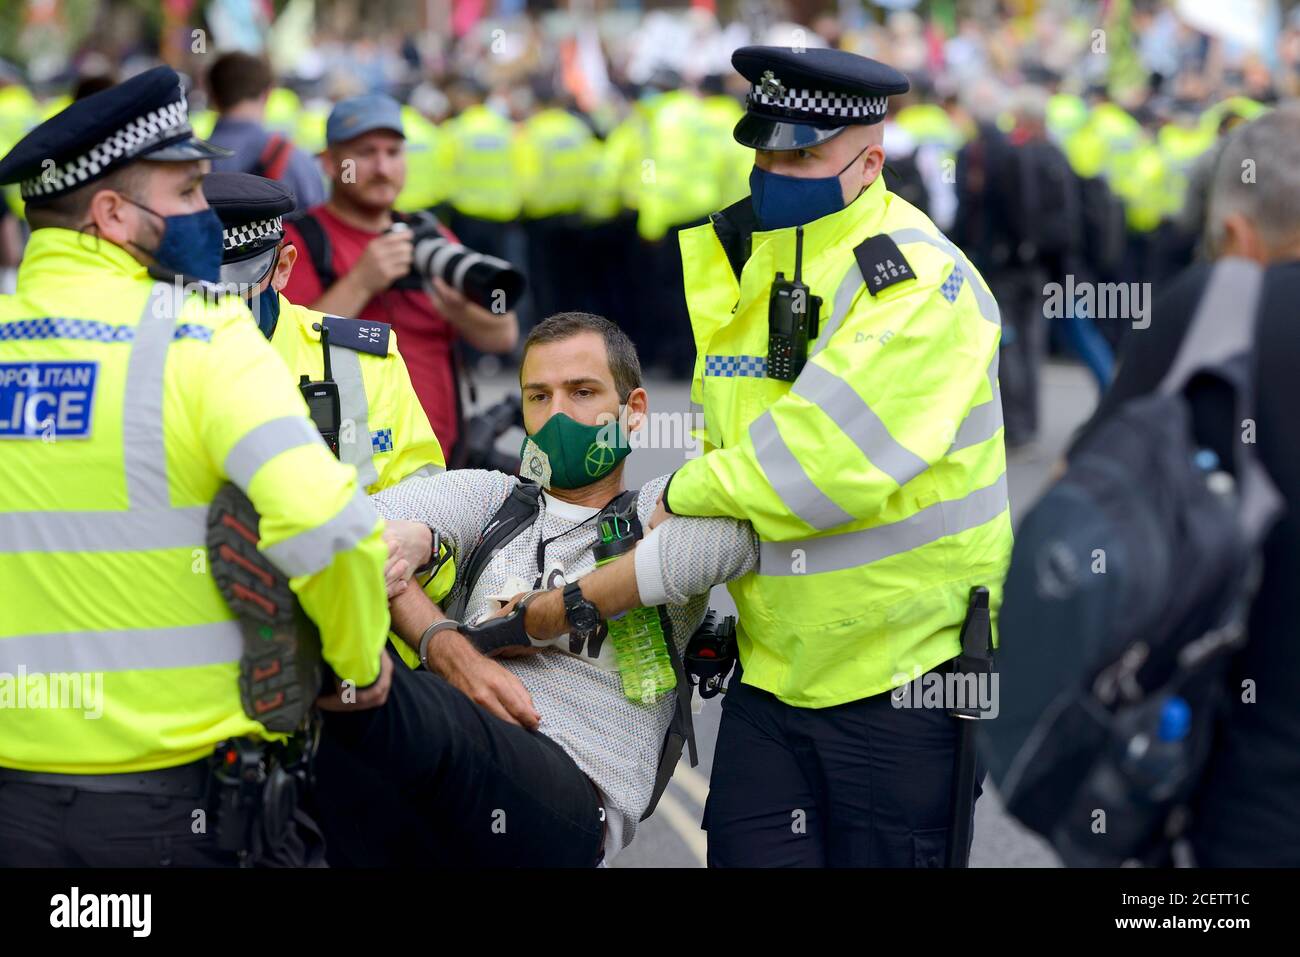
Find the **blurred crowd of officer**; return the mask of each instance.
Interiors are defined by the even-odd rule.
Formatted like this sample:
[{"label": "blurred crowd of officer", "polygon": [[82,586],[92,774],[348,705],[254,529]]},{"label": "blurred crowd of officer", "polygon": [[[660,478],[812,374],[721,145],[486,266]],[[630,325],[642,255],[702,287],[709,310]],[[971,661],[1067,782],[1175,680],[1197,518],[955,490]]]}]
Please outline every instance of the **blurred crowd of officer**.
[{"label": "blurred crowd of officer", "polygon": [[[691,350],[675,238],[680,229],[745,196],[751,154],[726,134],[744,111],[740,98],[715,75],[691,85],[667,68],[655,71],[621,118],[607,110],[583,114],[568,93],[546,76],[534,76],[529,95],[512,97],[508,106],[471,78],[449,85],[446,115],[428,116],[409,103],[402,108],[409,164],[397,211],[439,210],[458,237],[472,248],[517,262],[530,275],[531,293],[519,311],[524,332],[541,317],[566,308],[619,316],[649,367],[682,379],[690,374]],[[920,83],[887,125],[889,186],[932,216],[992,282],[1013,321],[1005,369],[1010,377],[1008,440],[1014,447],[1035,437],[1037,372],[1049,338],[1039,315],[1044,281],[1146,282],[1170,275],[1191,257],[1201,215],[1194,181],[1208,169],[1206,158],[1224,130],[1265,110],[1265,105],[1238,95],[1200,106],[1166,97],[1130,112],[1096,87],[1080,94],[1061,91],[1058,77],[1047,74],[1010,91],[989,82],[947,97]],[[291,182],[303,209],[320,200],[314,184],[303,187],[304,159],[323,150],[329,105],[277,86],[265,96],[264,127],[297,156],[260,156],[260,171]],[[1124,323],[1071,318],[1061,324],[1060,336],[1104,386]],[[40,103],[22,85],[0,87],[0,151],[10,148],[28,129],[68,104],[71,94]],[[194,113],[196,134],[210,136],[218,125],[219,97],[207,90],[208,108]],[[257,58],[236,54],[238,74],[256,73]],[[10,210],[22,212],[16,194],[9,192]]]}]

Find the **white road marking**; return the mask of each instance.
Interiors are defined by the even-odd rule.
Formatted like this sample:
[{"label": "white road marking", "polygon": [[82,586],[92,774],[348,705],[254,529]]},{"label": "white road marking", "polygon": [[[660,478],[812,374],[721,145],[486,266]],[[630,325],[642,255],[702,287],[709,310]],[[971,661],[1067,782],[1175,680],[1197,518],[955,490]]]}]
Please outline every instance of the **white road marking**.
[{"label": "white road marking", "polygon": [[689,811],[669,788],[662,795],[654,813],[661,816],[684,842],[694,858],[694,866],[705,867],[707,844],[705,833],[700,828],[700,815]]},{"label": "white road marking", "polygon": [[671,783],[678,785],[702,810],[708,795],[709,787],[708,779],[701,773],[690,766],[687,758],[684,755],[676,769]]}]

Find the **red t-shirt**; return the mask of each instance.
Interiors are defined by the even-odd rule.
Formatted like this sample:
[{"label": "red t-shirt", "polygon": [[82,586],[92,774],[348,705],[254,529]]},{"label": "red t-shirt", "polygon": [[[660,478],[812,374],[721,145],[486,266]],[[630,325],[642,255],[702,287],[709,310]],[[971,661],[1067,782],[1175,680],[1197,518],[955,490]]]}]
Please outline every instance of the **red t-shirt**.
[{"label": "red t-shirt", "polygon": [[[452,346],[455,330],[437,311],[428,295],[420,290],[390,288],[372,298],[355,319],[390,323],[397,333],[400,352],[407,365],[415,391],[448,460],[457,435],[455,380],[453,366]],[[321,224],[330,242],[332,267],[338,279],[347,274],[359,259],[370,242],[382,233],[357,228],[343,221],[322,205],[309,210]],[[323,294],[324,290],[302,237],[292,223],[286,225],[286,239],[297,247],[299,256],[283,295],[293,303],[309,306]]]}]

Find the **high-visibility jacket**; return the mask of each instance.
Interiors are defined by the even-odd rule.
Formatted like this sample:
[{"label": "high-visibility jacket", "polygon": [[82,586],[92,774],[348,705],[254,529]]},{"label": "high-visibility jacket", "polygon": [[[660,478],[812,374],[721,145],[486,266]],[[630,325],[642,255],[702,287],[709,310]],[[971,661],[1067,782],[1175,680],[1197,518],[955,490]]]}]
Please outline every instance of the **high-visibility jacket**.
[{"label": "high-visibility jacket", "polygon": [[1156,143],[1161,159],[1163,175],[1159,190],[1163,198],[1163,215],[1171,217],[1177,215],[1183,206],[1188,185],[1188,176],[1196,160],[1214,145],[1215,135],[1199,122],[1190,126],[1177,123],[1169,123],[1160,128],[1156,136]]},{"label": "high-visibility jacket", "polygon": [[698,97],[685,91],[675,90],[659,94],[637,107],[643,119],[638,163],[639,195],[637,202],[639,236],[650,241],[662,239],[671,227],[684,225],[705,216],[718,207],[719,159],[722,155],[714,128]]},{"label": "high-visibility jacket", "polygon": [[718,152],[718,184],[717,204],[721,209],[749,195],[749,175],[754,163],[754,150],[737,142],[732,135],[735,125],[744,114],[744,107],[733,97],[719,94],[704,98],[700,103],[704,116],[711,125],[710,141]]},{"label": "high-visibility jacket", "polygon": [[597,172],[598,144],[590,128],[579,117],[555,107],[542,110],[527,119],[520,130],[519,148],[524,216],[535,219],[580,213],[585,197]]},{"label": "high-visibility jacket", "polygon": [[452,141],[453,168],[450,201],[457,211],[465,215],[498,222],[508,222],[518,218],[521,209],[520,160],[515,128],[511,121],[479,103],[442,125]]},{"label": "high-visibility jacket", "polygon": [[428,209],[446,200],[450,193],[453,163],[452,146],[448,136],[416,110],[408,106],[402,106],[402,120],[406,142],[406,181],[394,205],[400,212],[413,213]]},{"label": "high-visibility jacket", "polygon": [[[742,268],[735,274],[722,238],[744,219],[746,201],[680,234],[687,300],[698,354],[691,397],[704,411],[705,452],[676,471],[666,490],[667,507],[676,514],[748,519],[760,539],[760,568],[728,586],[739,610],[739,645],[744,680],[795,706],[826,707],[876,694],[905,683],[959,653],[959,631],[972,585],[988,586],[996,615],[1012,542],[997,365],[1001,326],[997,304],[968,259],[917,209],[889,192],[879,177],[850,206],[804,226],[803,280],[822,301],[820,330],[804,369],[793,383],[766,377],[769,297],[774,275],[794,272],[795,228],[753,233],[750,253],[730,243]],[[853,250],[870,237],[884,237],[899,251],[869,254],[861,266]]]},{"label": "high-visibility jacket", "polygon": [[326,129],[330,106],[328,101],[314,100],[305,104],[297,116],[293,132],[293,140],[295,145],[314,157],[326,148]]},{"label": "high-visibility jacket", "polygon": [[[16,84],[0,88],[0,156],[7,154],[14,145],[41,120],[41,107],[26,88]],[[0,187],[5,202],[16,215],[22,217],[24,208],[18,184]]]},{"label": "high-visibility jacket", "polygon": [[276,87],[269,92],[263,125],[269,130],[292,140],[296,132],[296,128],[302,109],[302,103],[297,94],[288,88]]},{"label": "high-visibility jacket", "polygon": [[[407,368],[398,348],[396,331],[389,331],[387,354],[382,356],[330,344],[331,373],[339,388],[341,427],[339,439],[339,460],[356,468],[358,483],[371,495],[411,477],[429,477],[446,470],[442,448],[412,386]],[[327,316],[291,302],[280,295],[280,317],[270,340],[296,382],[305,374],[314,382],[324,375],[324,358],[318,326]],[[448,561],[426,589],[435,602],[445,598],[454,582],[454,563]]]},{"label": "high-visibility jacket", "polygon": [[1049,96],[1046,112],[1046,125],[1051,138],[1058,146],[1062,146],[1070,136],[1084,126],[1088,118],[1088,107],[1083,98],[1078,95],[1058,92]]},{"label": "high-visibility jacket", "polygon": [[266,735],[263,726],[243,714],[237,684],[243,636],[209,572],[205,544],[208,505],[227,480],[244,490],[260,514],[261,549],[286,574],[304,609],[320,628],[323,656],[338,676],[365,687],[376,679],[388,624],[381,521],[348,468],[332,456],[308,418],[306,405],[244,304],[232,296],[213,303],[150,279],[141,265],[120,247],[67,229],[35,230],[18,273],[17,294],[0,297],[0,621],[0,673],[102,679],[102,695],[78,708],[8,708],[0,722],[0,766],[60,773],[104,773],[162,768],[197,760],[229,736]]},{"label": "high-visibility jacket", "polygon": [[219,117],[217,111],[210,109],[190,111],[189,116],[191,127],[197,137],[204,139],[210,137]]}]

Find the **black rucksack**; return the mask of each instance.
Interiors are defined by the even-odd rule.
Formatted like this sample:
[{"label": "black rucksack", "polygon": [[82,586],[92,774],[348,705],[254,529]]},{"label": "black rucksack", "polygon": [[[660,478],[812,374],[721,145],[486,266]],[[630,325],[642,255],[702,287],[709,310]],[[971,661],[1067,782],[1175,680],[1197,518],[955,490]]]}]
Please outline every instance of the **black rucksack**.
[{"label": "black rucksack", "polygon": [[[1070,455],[1066,472],[1028,513],[1017,532],[1000,618],[1000,715],[981,727],[983,755],[1011,815],[1049,840],[1070,866],[1166,863],[1190,819],[1188,808],[1228,695],[1226,669],[1230,655],[1245,642],[1245,625],[1262,562],[1259,547],[1280,511],[1280,499],[1250,444],[1235,432],[1235,423],[1252,422],[1254,326],[1263,272],[1257,264],[1228,259],[1214,266],[1204,294],[1168,373],[1155,392],[1129,400],[1082,438]],[[1207,437],[1189,396],[1203,397],[1205,389],[1235,410],[1233,436]],[[1231,461],[1219,462],[1209,446],[1231,451]]]},{"label": "black rucksack", "polygon": [[[536,520],[540,510],[541,486],[522,480],[512,491],[484,529],[469,556],[458,557],[456,588],[446,613],[451,619],[462,620],[474,587],[491,559]],[[652,795],[641,820],[647,819],[654,811],[673,774],[684,748],[688,750],[691,768],[699,765],[691,709],[692,685],[672,634],[670,617],[662,613],[667,650],[676,680],[676,705],[661,748]],[[608,512],[616,512],[627,520],[636,539],[642,538],[642,528],[637,513],[638,490],[628,490],[620,494],[601,511],[601,518]],[[701,629],[713,626],[712,618],[707,615]]]},{"label": "black rucksack", "polygon": [[1082,225],[1079,206],[1078,180],[1063,153],[1053,144],[1045,140],[1032,140],[1014,148],[1015,182],[1018,188],[1018,200],[1012,208],[1020,214],[1016,229],[1020,257],[1026,262],[1057,261],[1074,253],[1079,249],[1082,241]]}]

